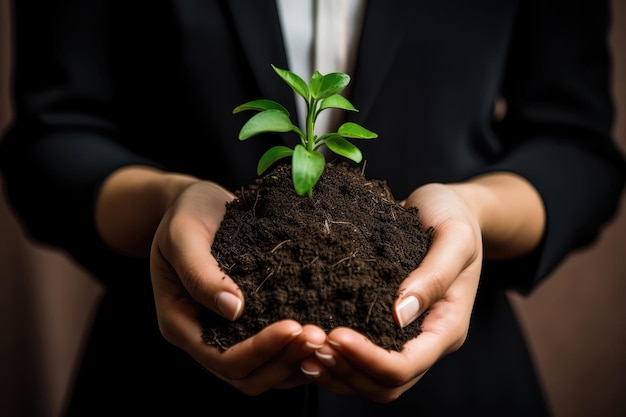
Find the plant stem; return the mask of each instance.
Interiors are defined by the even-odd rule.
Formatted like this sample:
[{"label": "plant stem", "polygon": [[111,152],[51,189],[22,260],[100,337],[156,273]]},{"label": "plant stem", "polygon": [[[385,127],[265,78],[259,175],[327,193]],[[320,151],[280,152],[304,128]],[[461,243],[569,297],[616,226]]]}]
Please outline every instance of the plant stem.
[{"label": "plant stem", "polygon": [[307,124],[306,129],[306,143],[305,145],[308,151],[313,151],[314,138],[315,132],[314,133],[315,119],[315,107],[317,103],[315,99],[311,98],[308,104],[308,109],[306,123]]}]

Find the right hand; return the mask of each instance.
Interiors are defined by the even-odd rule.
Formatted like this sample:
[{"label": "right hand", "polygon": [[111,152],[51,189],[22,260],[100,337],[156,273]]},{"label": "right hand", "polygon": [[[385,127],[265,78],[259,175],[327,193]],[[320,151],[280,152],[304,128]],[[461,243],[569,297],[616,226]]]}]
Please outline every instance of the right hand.
[{"label": "right hand", "polygon": [[159,325],[162,334],[167,340],[185,351],[210,372],[248,395],[256,395],[273,388],[289,388],[311,382],[301,372],[300,363],[324,344],[326,336],[321,328],[311,325],[303,325],[291,320],[285,320],[272,324],[254,336],[235,345],[223,352],[203,342],[201,327],[198,318],[202,305],[230,320],[236,320],[242,313],[245,307],[245,299],[236,283],[221,270],[211,251],[211,245],[226,210],[226,203],[234,198],[231,193],[214,183],[199,181],[186,186],[169,207],[160,221],[152,242],[150,257],[150,265],[153,289]]}]

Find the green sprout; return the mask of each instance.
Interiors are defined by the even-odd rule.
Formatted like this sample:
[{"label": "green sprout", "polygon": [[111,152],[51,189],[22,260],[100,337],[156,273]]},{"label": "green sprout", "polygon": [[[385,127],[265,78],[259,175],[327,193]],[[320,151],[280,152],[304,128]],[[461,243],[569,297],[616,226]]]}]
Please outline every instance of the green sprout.
[{"label": "green sprout", "polygon": [[324,155],[318,150],[324,145],[332,152],[358,163],[362,160],[362,151],[346,139],[371,139],[379,137],[376,133],[368,130],[356,123],[350,122],[343,123],[336,132],[315,135],[315,123],[319,114],[325,109],[334,108],[359,112],[346,98],[339,94],[350,83],[350,76],[344,73],[336,72],[323,75],[318,71],[314,72],[308,85],[301,77],[290,71],[271,65],[275,72],[300,96],[305,100],[307,107],[305,132],[292,122],[288,110],[278,102],[267,99],[257,99],[238,106],[233,110],[233,114],[248,110],[259,111],[242,126],[238,138],[243,141],[262,133],[273,132],[296,132],[301,141],[292,149],[281,145],[272,147],[263,154],[259,160],[256,175],[260,175],[281,158],[292,157],[292,178],[296,194],[312,196],[312,190],[322,174],[326,163]]}]

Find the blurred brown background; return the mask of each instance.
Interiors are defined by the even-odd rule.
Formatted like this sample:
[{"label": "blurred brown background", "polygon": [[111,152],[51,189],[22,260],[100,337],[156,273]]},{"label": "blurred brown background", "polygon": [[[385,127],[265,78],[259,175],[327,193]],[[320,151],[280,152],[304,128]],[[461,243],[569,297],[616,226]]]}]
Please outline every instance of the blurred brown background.
[{"label": "blurred brown background", "polygon": [[[620,213],[594,246],[574,255],[542,286],[527,299],[512,295],[531,342],[556,417],[626,417],[626,197]],[[0,417],[57,417],[62,409],[67,387],[71,382],[76,359],[95,304],[103,290],[83,271],[57,251],[29,243],[0,195]],[[626,150],[626,0],[613,0],[614,22],[611,37],[614,53],[614,89],[618,115],[615,134],[622,146]],[[12,115],[9,94],[11,39],[9,0],[0,0],[0,132],[4,131]]]}]

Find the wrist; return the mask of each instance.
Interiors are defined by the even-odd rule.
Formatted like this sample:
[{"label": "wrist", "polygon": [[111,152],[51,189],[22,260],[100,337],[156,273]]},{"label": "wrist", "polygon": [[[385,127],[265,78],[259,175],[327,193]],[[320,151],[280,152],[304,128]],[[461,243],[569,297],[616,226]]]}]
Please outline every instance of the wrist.
[{"label": "wrist", "polygon": [[111,174],[103,184],[96,200],[95,217],[96,227],[102,239],[107,245],[120,254],[133,257],[145,257],[149,255],[152,238],[162,217],[181,192],[190,185],[199,181],[197,178],[182,174],[164,172],[151,167],[130,166],[119,169]]},{"label": "wrist", "polygon": [[475,216],[483,236],[484,254],[485,258],[498,259],[503,259],[521,256],[533,250],[540,242],[544,232],[545,224],[545,214],[542,200],[536,189],[524,178],[516,174],[507,172],[496,172],[476,177],[466,182],[452,185],[466,203],[471,213]]}]

